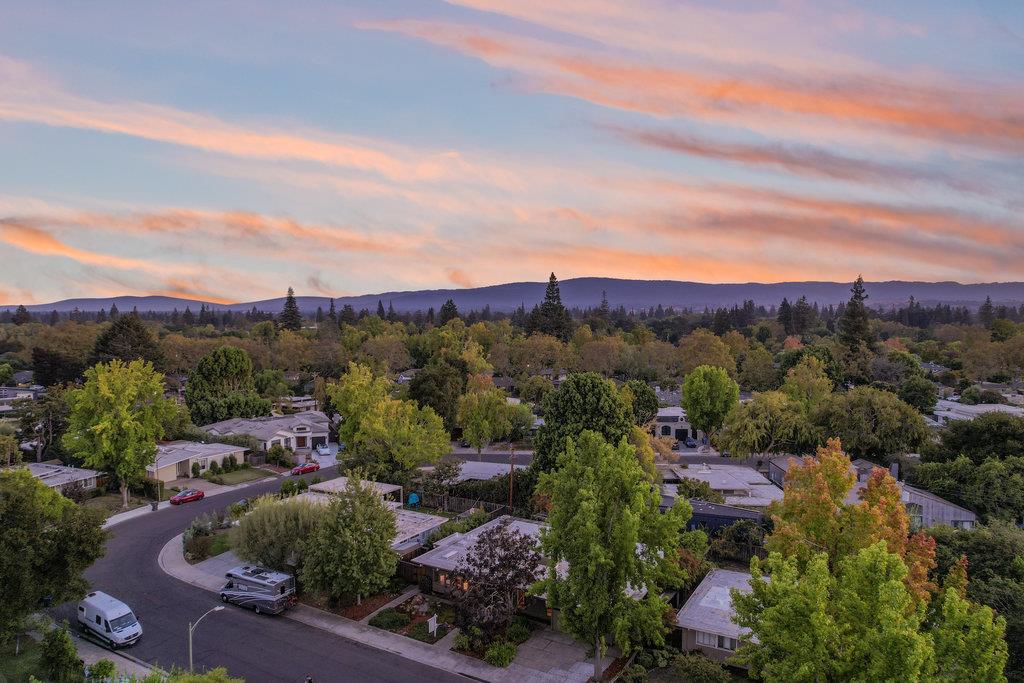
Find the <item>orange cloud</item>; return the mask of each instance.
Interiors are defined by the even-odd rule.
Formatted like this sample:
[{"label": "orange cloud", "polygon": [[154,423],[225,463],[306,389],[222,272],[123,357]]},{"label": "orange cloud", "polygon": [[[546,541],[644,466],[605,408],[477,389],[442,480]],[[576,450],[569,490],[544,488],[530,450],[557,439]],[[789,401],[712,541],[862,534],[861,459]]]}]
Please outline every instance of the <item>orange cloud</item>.
[{"label": "orange cloud", "polygon": [[472,27],[440,22],[394,21],[359,24],[365,28],[395,31],[453,49],[481,59],[494,66],[526,73],[530,85],[538,90],[580,98],[599,105],[661,116],[679,116],[758,127],[764,114],[793,115],[839,124],[887,130],[923,139],[970,144],[1003,153],[1024,148],[1024,122],[1021,98],[990,90],[982,90],[962,84],[947,89],[836,74],[765,75],[748,68],[734,73],[700,72],[694,68],[655,66],[626,58],[614,59],[567,49],[548,42]]},{"label": "orange cloud", "polygon": [[449,281],[454,284],[461,287],[468,288],[474,287],[473,281],[463,270],[456,268],[450,268],[446,270],[446,276]]}]

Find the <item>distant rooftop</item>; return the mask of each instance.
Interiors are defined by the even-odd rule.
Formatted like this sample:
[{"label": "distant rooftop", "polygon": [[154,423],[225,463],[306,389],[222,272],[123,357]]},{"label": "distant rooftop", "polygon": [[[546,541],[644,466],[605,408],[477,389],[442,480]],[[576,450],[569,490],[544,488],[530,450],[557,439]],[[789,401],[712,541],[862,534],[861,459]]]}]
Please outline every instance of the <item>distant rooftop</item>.
[{"label": "distant rooftop", "polygon": [[[310,486],[310,491],[326,494],[335,494],[344,492],[348,484],[348,478],[344,476],[340,476],[332,479],[314,484]],[[383,497],[395,492],[401,492],[404,488],[399,485],[363,480],[362,484],[371,486]]]},{"label": "distant rooftop", "polygon": [[154,463],[146,468],[149,472],[193,458],[213,457],[246,451],[245,447],[227,444],[215,443],[206,443],[187,441],[175,441],[157,445],[158,452]]},{"label": "distant rooftop", "polygon": [[496,527],[505,521],[509,521],[510,529],[539,540],[541,524],[536,522],[503,515],[465,533],[456,533],[436,543],[433,549],[415,558],[415,562],[421,565],[447,571],[452,571],[462,562],[476,544],[483,533],[488,530]]},{"label": "distant rooftop", "polygon": [[322,411],[308,410],[288,415],[251,418],[233,418],[219,422],[206,425],[201,428],[205,431],[221,435],[230,434],[243,434],[252,436],[260,440],[269,440],[282,431],[291,431],[298,426],[307,426],[312,431],[327,431],[329,427],[329,419]]},{"label": "distant rooftop", "polygon": [[762,508],[782,498],[782,491],[755,469],[743,465],[711,463],[700,463],[686,467],[677,464],[659,465],[666,483],[663,487],[663,493],[674,494],[676,487],[674,483],[683,479],[691,479],[707,482],[712,490],[722,493],[728,505],[751,508]]},{"label": "distant rooftop", "polygon": [[32,475],[51,488],[62,487],[76,482],[89,480],[98,476],[100,472],[90,469],[78,468],[55,464],[30,462],[24,465]]}]

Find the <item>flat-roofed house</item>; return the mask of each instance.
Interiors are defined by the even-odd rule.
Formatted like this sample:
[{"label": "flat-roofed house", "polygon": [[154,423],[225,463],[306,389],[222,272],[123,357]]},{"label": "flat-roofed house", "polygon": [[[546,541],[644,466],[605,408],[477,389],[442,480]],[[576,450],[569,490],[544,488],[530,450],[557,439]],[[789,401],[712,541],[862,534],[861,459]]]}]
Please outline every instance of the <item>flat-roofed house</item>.
[{"label": "flat-roofed house", "polygon": [[983,414],[991,412],[1001,412],[1020,417],[1024,417],[1024,407],[1015,405],[997,404],[981,404],[971,405],[945,399],[939,399],[933,411],[935,421],[941,426],[947,426],[951,421],[962,420],[972,420]]},{"label": "flat-roofed house", "polygon": [[681,649],[686,652],[698,651],[714,661],[723,662],[733,655],[738,648],[743,630],[732,621],[735,614],[730,591],[735,589],[748,594],[750,590],[750,573],[715,568],[711,570],[704,578],[676,615],[676,624],[681,632]]},{"label": "flat-roofed house", "polygon": [[[403,487],[392,484],[363,480],[362,484],[375,490],[395,516],[396,532],[391,548],[401,555],[406,555],[426,543],[432,533],[449,520],[445,517],[405,509],[402,504],[403,496]],[[346,490],[348,485],[348,478],[343,476],[312,485],[307,492],[300,494],[298,498],[320,504],[329,505],[332,499]]]},{"label": "flat-roofed house", "polygon": [[274,416],[251,418],[234,418],[204,426],[203,430],[213,435],[244,435],[253,437],[258,443],[261,450],[268,451],[273,445],[278,444],[300,455],[308,456],[317,445],[328,442],[330,420],[323,412],[310,410],[282,416]]},{"label": "flat-roofed house", "polygon": [[662,475],[663,484],[662,491],[663,496],[676,496],[676,485],[684,479],[690,479],[706,482],[711,489],[722,494],[726,505],[757,510],[765,509],[771,502],[782,499],[782,491],[758,471],[750,467],[737,464],[701,463],[688,466],[673,464],[659,464],[658,468]]},{"label": "flat-roofed house", "polygon": [[103,476],[101,472],[94,470],[67,466],[58,464],[29,462],[24,465],[34,477],[38,479],[47,486],[63,494],[68,490],[75,487],[79,487],[84,491],[90,491],[97,488],[99,478]]},{"label": "flat-roofed house", "polygon": [[232,454],[238,463],[244,462],[247,448],[240,446],[218,443],[204,443],[188,441],[174,441],[157,445],[157,457],[154,462],[146,467],[147,476],[165,483],[192,476],[192,464],[198,464],[200,473],[206,472],[214,462],[221,467]]}]

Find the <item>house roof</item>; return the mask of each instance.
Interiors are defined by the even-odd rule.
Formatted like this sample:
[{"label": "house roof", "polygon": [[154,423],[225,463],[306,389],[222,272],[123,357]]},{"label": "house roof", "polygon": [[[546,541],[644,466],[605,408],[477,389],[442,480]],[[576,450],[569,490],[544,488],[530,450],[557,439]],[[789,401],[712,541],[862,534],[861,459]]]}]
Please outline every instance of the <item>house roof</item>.
[{"label": "house roof", "polygon": [[59,487],[96,477],[101,473],[94,470],[47,463],[26,463],[25,465],[32,475],[50,487]]},{"label": "house roof", "polygon": [[236,445],[217,443],[206,443],[187,441],[175,441],[157,445],[157,457],[153,464],[146,467],[148,472],[194,458],[200,458],[224,456],[234,453],[244,453],[245,447]]},{"label": "house roof", "polygon": [[732,620],[735,613],[732,604],[730,589],[736,589],[745,593],[750,593],[749,581],[751,577],[749,573],[720,569],[711,569],[676,615],[676,623],[681,628],[696,630],[738,639],[742,630]]},{"label": "house roof", "polygon": [[[448,518],[405,509],[399,501],[384,501],[387,506],[395,515],[396,533],[392,543],[392,548],[399,550],[408,545],[413,545],[421,535],[439,527],[448,521]],[[318,485],[314,485],[309,491],[300,494],[295,498],[306,500],[316,504],[329,505],[336,494],[317,490]],[[384,484],[378,484],[378,486],[391,486]],[[376,482],[365,482],[376,484]]]},{"label": "house roof", "polygon": [[[735,464],[701,463],[688,467],[675,464],[659,466],[666,480],[671,477],[677,480],[692,479],[708,482],[711,489],[722,493],[725,498],[726,504],[740,507],[757,508],[767,507],[771,502],[782,499],[782,491],[769,480],[753,468]],[[665,484],[671,486],[671,490],[675,490],[674,484]],[[663,487],[664,494],[670,491]]]},{"label": "house roof", "polygon": [[694,515],[701,515],[723,517],[747,519],[760,522],[763,518],[763,514],[757,511],[739,507],[719,504],[701,500],[690,498],[689,501],[693,510]]},{"label": "house roof", "polygon": [[936,417],[943,417],[948,420],[973,419],[983,414],[991,412],[1002,412],[1017,416],[1024,416],[1024,408],[1017,406],[1002,404],[984,404],[970,405],[945,399],[939,399],[933,412]]},{"label": "house roof", "polygon": [[[310,486],[310,491],[326,494],[337,494],[345,491],[348,484],[348,478],[344,476],[340,476],[332,479],[314,484]],[[401,492],[403,487],[399,485],[364,480],[363,484],[373,487],[382,497],[395,492]]]},{"label": "house roof", "polygon": [[495,527],[508,520],[510,529],[539,540],[541,524],[537,522],[502,515],[466,533],[457,533],[438,541],[433,549],[415,558],[415,562],[424,566],[446,571],[452,571],[464,560],[484,532]]},{"label": "house roof", "polygon": [[289,415],[252,418],[233,418],[204,426],[202,430],[220,435],[231,434],[242,434],[251,436],[262,441],[268,440],[282,432],[290,432],[299,426],[307,426],[312,434],[322,434],[327,433],[329,426],[329,420],[322,411],[308,410]]}]

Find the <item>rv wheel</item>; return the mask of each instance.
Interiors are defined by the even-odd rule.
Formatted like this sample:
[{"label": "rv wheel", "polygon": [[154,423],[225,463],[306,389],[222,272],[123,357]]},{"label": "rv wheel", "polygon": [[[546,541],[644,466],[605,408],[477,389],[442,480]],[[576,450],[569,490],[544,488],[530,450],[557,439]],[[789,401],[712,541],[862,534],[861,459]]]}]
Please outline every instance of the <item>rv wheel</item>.
[{"label": "rv wheel", "polygon": [[255,613],[258,615],[262,613],[261,608],[257,603],[254,608]]},{"label": "rv wheel", "polygon": [[226,594],[221,594],[221,596],[220,596],[223,602],[228,602],[228,598]]}]

